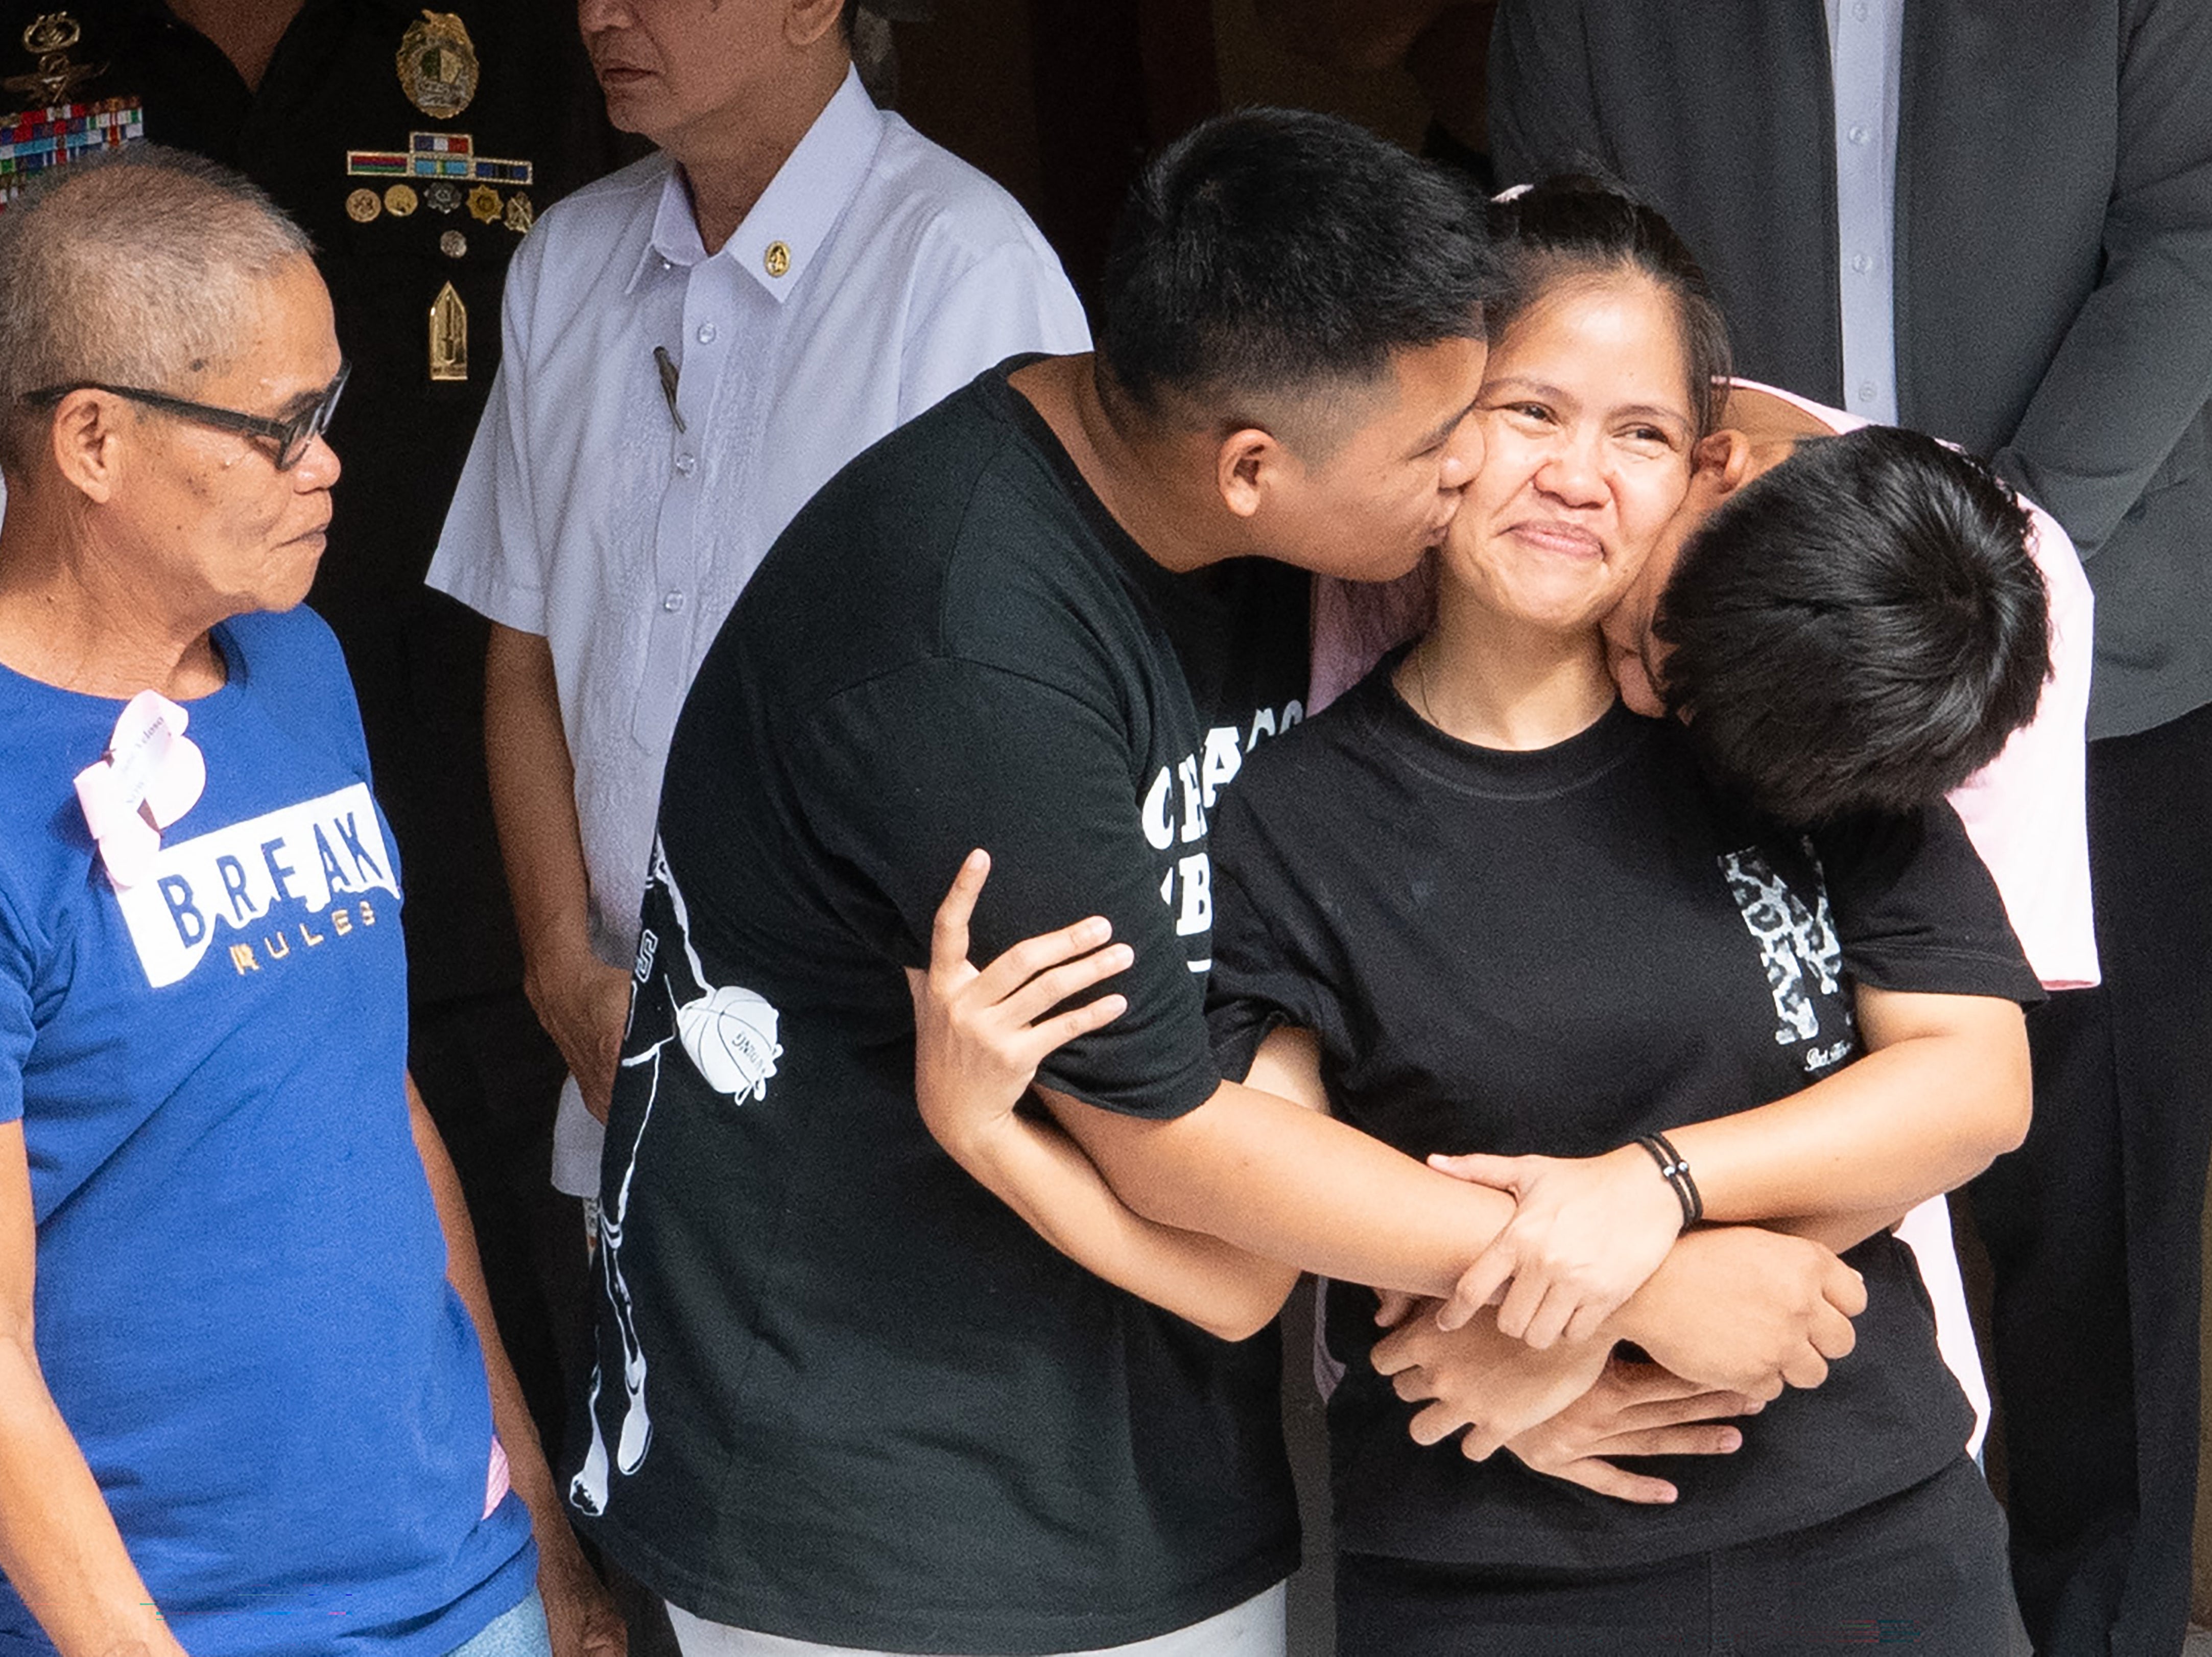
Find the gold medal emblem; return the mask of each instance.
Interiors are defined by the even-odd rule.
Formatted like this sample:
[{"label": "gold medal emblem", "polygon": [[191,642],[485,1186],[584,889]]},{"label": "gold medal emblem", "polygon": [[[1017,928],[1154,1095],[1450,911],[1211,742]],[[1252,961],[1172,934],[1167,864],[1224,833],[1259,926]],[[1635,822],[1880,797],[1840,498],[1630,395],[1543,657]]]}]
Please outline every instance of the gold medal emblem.
[{"label": "gold medal emblem", "polygon": [[80,64],[70,62],[67,52],[82,40],[82,27],[67,11],[38,15],[24,30],[21,38],[25,50],[38,58],[35,70],[0,81],[0,87],[38,98],[42,106],[50,106],[67,102],[71,90],[80,82],[106,73],[106,64]]},{"label": "gold medal emblem", "polygon": [[502,203],[498,191],[488,185],[479,184],[470,191],[467,197],[467,205],[471,216],[480,222],[489,223],[497,221],[501,216]]},{"label": "gold medal emblem", "polygon": [[473,45],[459,15],[424,10],[421,20],[409,25],[397,55],[397,69],[403,90],[414,106],[437,120],[452,119],[465,109],[474,95],[479,78],[479,66]]},{"label": "gold medal emblem", "polygon": [[507,205],[504,222],[507,228],[518,234],[527,234],[534,222],[534,208],[526,194],[517,191],[510,195]]},{"label": "gold medal emblem", "polygon": [[349,216],[356,222],[365,223],[373,221],[381,212],[383,205],[375,191],[366,187],[352,191],[346,199],[345,207]]},{"label": "gold medal emblem", "polygon": [[384,209],[396,217],[405,217],[416,210],[419,200],[417,194],[412,187],[404,184],[394,184],[386,190],[383,197]]},{"label": "gold medal emblem", "polygon": [[458,230],[448,230],[441,234],[440,240],[441,251],[447,257],[457,258],[464,257],[467,250],[467,242],[465,235]]},{"label": "gold medal emblem", "polygon": [[778,240],[769,244],[763,253],[763,265],[766,271],[772,278],[781,278],[787,272],[791,263],[791,251],[784,241]]},{"label": "gold medal emblem", "polygon": [[[468,376],[467,316],[465,305],[450,281],[442,286],[428,312],[428,377],[434,381],[465,381]],[[459,233],[448,232],[447,236],[458,238]]]}]

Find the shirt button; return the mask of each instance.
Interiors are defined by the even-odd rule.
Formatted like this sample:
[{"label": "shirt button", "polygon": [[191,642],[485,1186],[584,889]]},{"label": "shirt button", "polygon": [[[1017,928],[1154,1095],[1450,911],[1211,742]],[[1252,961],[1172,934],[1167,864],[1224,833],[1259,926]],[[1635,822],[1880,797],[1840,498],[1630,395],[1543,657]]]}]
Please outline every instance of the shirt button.
[{"label": "shirt button", "polygon": [[1848,131],[1849,141],[1855,145],[1863,146],[1869,142],[1870,135],[1869,129],[1863,124],[1851,126]]},{"label": "shirt button", "polygon": [[697,464],[696,457],[689,452],[678,455],[674,463],[676,470],[682,476],[689,476],[695,472]]},{"label": "shirt button", "polygon": [[1855,254],[1851,260],[1851,267],[1854,271],[1863,274],[1872,268],[1872,261],[1869,256],[1863,253]]},{"label": "shirt button", "polygon": [[1857,0],[1852,9],[1852,14],[1855,20],[1860,21],[1866,21],[1869,14],[1869,8],[1867,0]]},{"label": "shirt button", "polygon": [[697,329],[696,334],[696,340],[702,344],[711,344],[717,338],[718,330],[714,323],[709,321],[702,323]]},{"label": "shirt button", "polygon": [[687,597],[681,590],[667,592],[662,601],[662,609],[668,613],[680,612],[684,607]]},{"label": "shirt button", "polygon": [[1875,398],[1878,388],[1874,382],[1869,381],[1862,383],[1858,388],[1858,393],[1862,402],[1871,403]]}]

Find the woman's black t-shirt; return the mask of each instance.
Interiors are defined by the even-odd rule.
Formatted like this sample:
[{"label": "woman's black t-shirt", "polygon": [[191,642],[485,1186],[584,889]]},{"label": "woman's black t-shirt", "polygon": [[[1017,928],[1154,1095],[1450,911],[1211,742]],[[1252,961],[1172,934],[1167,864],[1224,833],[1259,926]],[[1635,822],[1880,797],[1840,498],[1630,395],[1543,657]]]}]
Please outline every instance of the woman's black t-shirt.
[{"label": "woman's black t-shirt", "polygon": [[[1858,1053],[1852,986],[2039,999],[1992,885],[1947,805],[1911,818],[1850,821],[1802,838],[1740,810],[1703,780],[1677,726],[1614,708],[1577,737],[1540,752],[1503,752],[1462,744],[1418,719],[1392,689],[1389,660],[1340,704],[1254,756],[1214,818],[1217,907],[1208,1016],[1224,1074],[1243,1076],[1267,1030],[1284,1023],[1316,1032],[1334,1111],[1406,1152],[1599,1155],[1638,1135],[1758,1106],[1830,1074]],[[1371,1369],[1372,1293],[1333,1284],[1326,1334],[1347,1371],[1330,1407],[1339,1545],[1351,1551],[1437,1561],[1593,1569],[1664,1559],[1814,1524],[1915,1484],[1961,1454],[1971,1412],[1937,1354],[1930,1310],[1907,1248],[1885,1232],[1848,1253],[1869,1290],[1854,1350],[1818,1389],[1789,1392],[1749,1421],[1737,1454],[1651,1460],[1681,1491],[1671,1508],[1634,1507],[1527,1471],[1508,1454],[1471,1464],[1453,1443],[1423,1448],[1407,1432],[1412,1411]]]}]

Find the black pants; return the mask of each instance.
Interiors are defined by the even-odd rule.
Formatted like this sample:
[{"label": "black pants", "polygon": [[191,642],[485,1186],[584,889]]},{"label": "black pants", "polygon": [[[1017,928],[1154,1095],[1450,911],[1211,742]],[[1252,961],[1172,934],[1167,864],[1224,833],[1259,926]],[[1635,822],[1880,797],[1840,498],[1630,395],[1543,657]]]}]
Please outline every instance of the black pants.
[{"label": "black pants", "polygon": [[2212,1117],[2212,707],[2141,735],[2092,743],[2088,760],[2089,841],[2102,987],[2058,994],[2028,1021],[2035,1071],[2034,1120],[2026,1144],[1975,1182],[1971,1195],[1995,1278],[1993,1377],[2005,1424],[2013,1563],[2023,1618],[2042,1657],[2170,1657],[2180,1648],[2188,1607],[2197,1450],[2201,1229]]},{"label": "black pants", "polygon": [[1338,1657],[1789,1657],[1834,1648],[1892,1644],[1921,1657],[2006,1657],[2011,1616],[2001,1517],[1978,1470],[1965,1457],[1930,1480],[1837,1520],[1759,1542],[1608,1575],[1428,1565],[1357,1555],[1340,1556],[1337,1569]]}]

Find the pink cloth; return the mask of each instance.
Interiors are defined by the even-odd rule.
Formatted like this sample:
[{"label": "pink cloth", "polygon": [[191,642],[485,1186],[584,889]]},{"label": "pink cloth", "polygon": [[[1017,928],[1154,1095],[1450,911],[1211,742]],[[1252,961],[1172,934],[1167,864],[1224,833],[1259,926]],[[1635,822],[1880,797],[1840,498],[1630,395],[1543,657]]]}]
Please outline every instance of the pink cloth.
[{"label": "pink cloth", "polygon": [[502,1445],[495,1435],[492,1442],[488,1469],[487,1487],[483,1517],[489,1520],[511,1488],[510,1466]]}]

